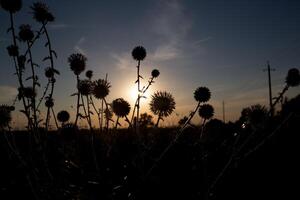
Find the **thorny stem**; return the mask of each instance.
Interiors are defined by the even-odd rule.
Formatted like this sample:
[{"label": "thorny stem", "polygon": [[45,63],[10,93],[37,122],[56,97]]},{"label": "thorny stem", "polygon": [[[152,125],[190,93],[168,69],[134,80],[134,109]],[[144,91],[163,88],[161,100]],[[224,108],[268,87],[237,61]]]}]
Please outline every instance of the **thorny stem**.
[{"label": "thorny stem", "polygon": [[162,118],[161,114],[160,112],[157,120],[157,121],[155,125],[155,127],[158,127],[159,123],[159,122]]},{"label": "thorny stem", "polygon": [[[35,91],[36,86],[37,82],[37,78],[35,74],[34,65],[33,61],[32,54],[30,46],[30,42],[28,40],[27,42],[28,51],[29,55],[31,68],[32,74],[32,83],[33,91]],[[38,127],[37,116],[36,104],[36,100],[34,96],[31,100],[32,102],[32,106],[31,106],[33,110],[33,125],[35,129]]]},{"label": "thorny stem", "polygon": [[271,110],[274,109],[274,108],[276,105],[282,98],[284,94],[289,88],[289,87],[287,84],[279,95],[278,98],[277,96],[271,107]]},{"label": "thorny stem", "polygon": [[86,96],[87,106],[87,112],[88,116],[87,114],[88,117],[90,128],[92,128],[91,118],[90,109],[89,96],[89,95]]},{"label": "thorny stem", "polygon": [[51,107],[52,112],[53,116],[57,129],[59,128],[58,124],[55,113],[53,107]]},{"label": "thorny stem", "polygon": [[138,99],[142,98],[151,85],[154,83],[154,77],[151,77],[149,81],[148,80],[148,85],[142,90],[142,94],[139,96],[138,97],[136,100],[132,115],[131,120],[131,122],[132,124],[135,116],[135,113],[137,105]]},{"label": "thorny stem", "polygon": [[88,114],[86,110],[84,101],[83,96],[84,95],[80,95],[82,103],[83,111],[84,109],[85,117],[86,119],[90,129],[91,129],[91,125],[89,119]]},{"label": "thorny stem", "polygon": [[[25,53],[24,52],[24,56],[27,56],[28,52],[29,54],[30,49],[33,45],[36,40],[39,39],[40,35],[41,35],[44,28],[43,25],[38,32],[37,30],[37,34],[36,35],[31,42],[30,42],[28,47]],[[45,26],[46,24],[48,22],[45,22]]]},{"label": "thorny stem", "polygon": [[[54,69],[54,62],[53,55],[53,51],[50,38],[49,35],[49,34],[46,27],[46,23],[43,23],[43,26],[42,26],[47,39],[48,48],[50,61],[50,65],[51,69]],[[49,99],[52,99],[54,90],[55,81],[54,76],[51,81],[51,88],[49,96]],[[46,121],[46,130],[48,130],[48,128],[50,117],[50,108],[49,106],[47,110]]]},{"label": "thorny stem", "polygon": [[92,96],[90,96],[90,102],[92,106],[93,107],[95,112],[96,112],[98,120],[100,132],[101,130],[101,124],[100,113],[97,109],[94,103]]},{"label": "thorny stem", "polygon": [[[13,58],[14,62],[17,78],[18,76],[19,86],[20,84],[20,88],[22,91],[24,87],[22,77],[22,69],[18,66],[18,62],[17,62],[15,57]],[[32,124],[30,116],[28,112],[28,105],[26,105],[25,97],[22,94],[21,97],[25,111],[25,114],[27,118],[28,122],[28,127],[31,131],[32,127]],[[13,42],[13,43],[16,47],[17,45],[15,30],[14,25],[13,14],[14,13],[10,12],[10,18],[11,26],[10,28],[12,32]]]},{"label": "thorny stem", "polygon": [[198,104],[195,109],[190,115],[190,116],[186,122],[184,124],[180,130],[180,132],[182,132],[190,122],[192,118],[193,118],[200,106],[201,102],[198,102]]},{"label": "thorny stem", "polygon": [[[79,107],[80,99],[80,93],[78,88],[77,90],[77,102],[76,111],[76,115],[75,122],[74,123],[76,127],[77,125],[79,114],[79,109],[80,105]],[[77,89],[78,87],[80,79],[79,81],[79,75],[76,75],[77,83]]]},{"label": "thorny stem", "polygon": [[37,110],[38,110],[42,102],[45,97],[50,85],[51,81],[50,79],[49,79],[44,91],[42,97],[41,97],[37,106]]},{"label": "thorny stem", "polygon": [[137,75],[138,91],[138,97],[136,107],[137,107],[137,111],[136,126],[136,132],[139,133],[139,119],[140,103],[140,97],[141,99],[140,94],[141,90],[140,89],[140,60],[138,60],[137,71]]},{"label": "thorny stem", "polygon": [[115,129],[117,129],[119,122],[119,117],[117,117],[116,124],[115,125]]}]

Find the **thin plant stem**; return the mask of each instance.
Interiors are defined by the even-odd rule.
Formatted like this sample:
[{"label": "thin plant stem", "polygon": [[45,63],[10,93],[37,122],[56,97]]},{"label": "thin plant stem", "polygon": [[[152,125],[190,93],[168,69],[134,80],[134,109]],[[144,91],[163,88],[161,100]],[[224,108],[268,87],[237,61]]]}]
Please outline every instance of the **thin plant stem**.
[{"label": "thin plant stem", "polygon": [[[43,23],[43,29],[46,36],[48,47],[50,63],[51,70],[52,68],[54,71],[54,63],[53,52],[54,52],[52,48],[51,42],[48,31],[47,30],[46,25],[47,24]],[[54,91],[55,81],[54,76],[51,81],[51,89],[49,95],[49,99],[52,99]],[[48,128],[50,117],[50,107],[48,107],[46,117],[46,130],[48,130]]]},{"label": "thin plant stem", "polygon": [[181,128],[180,131],[181,133],[183,131],[190,122],[192,118],[193,118],[200,106],[201,102],[198,102],[198,103],[194,111],[191,113],[189,118],[188,119]]},{"label": "thin plant stem", "polygon": [[49,88],[51,82],[50,79],[49,79],[47,84],[44,90],[43,94],[39,100],[39,102],[37,106],[37,110],[39,110],[39,108],[42,102],[46,95]]},{"label": "thin plant stem", "polygon": [[53,107],[51,107],[52,112],[55,124],[58,130],[59,127],[56,117]]},{"label": "thin plant stem", "polygon": [[[24,88],[22,77],[22,70],[19,65],[18,67],[18,62],[17,62],[15,57],[13,58],[14,62],[17,78],[18,76],[19,86],[20,84],[20,89],[23,90]],[[21,97],[23,104],[25,112],[26,117],[27,117],[28,123],[28,127],[31,131],[32,129],[32,125],[30,116],[28,112],[28,105],[26,105],[25,97],[22,94]],[[13,42],[14,46],[17,46],[16,36],[15,32],[14,23],[13,14],[14,13],[10,12],[10,19],[11,27],[10,27],[12,34]]]},{"label": "thin plant stem", "polygon": [[[76,127],[77,125],[79,114],[79,110],[80,104],[79,106],[80,102],[80,93],[78,88],[77,91],[77,101],[76,112],[76,116],[74,124]],[[79,75],[76,75],[77,83],[77,89],[80,81],[79,78]]]},{"label": "thin plant stem", "polygon": [[[34,92],[36,87],[37,81],[34,68],[36,66],[34,66],[32,54],[30,46],[29,41],[27,41],[28,54],[29,54],[31,68],[32,74],[32,87]],[[32,102],[32,106],[31,106],[33,110],[33,127],[36,129],[38,125],[37,115],[36,104],[36,100],[34,96],[31,100]]]}]

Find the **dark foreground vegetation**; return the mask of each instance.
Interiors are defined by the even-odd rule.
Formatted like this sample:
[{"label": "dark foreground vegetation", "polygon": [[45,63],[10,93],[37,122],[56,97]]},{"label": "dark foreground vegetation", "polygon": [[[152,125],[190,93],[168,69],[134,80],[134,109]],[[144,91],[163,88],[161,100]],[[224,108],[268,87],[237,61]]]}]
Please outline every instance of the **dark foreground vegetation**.
[{"label": "dark foreground vegetation", "polygon": [[[296,165],[299,149],[298,140],[300,115],[299,96],[285,104],[281,113],[272,119],[261,124],[258,120],[256,124],[251,124],[251,120],[257,120],[262,116],[257,115],[241,128],[240,122],[225,124],[218,120],[212,120],[207,123],[201,139],[198,139],[202,129],[198,127],[189,127],[175,140],[178,130],[174,128],[152,128],[142,129],[139,136],[128,129],[112,130],[104,134],[96,134],[94,150],[92,149],[89,130],[83,130],[75,132],[56,131],[58,132],[49,132],[45,152],[40,151],[38,146],[31,146],[28,132],[14,132],[10,134],[1,134],[1,156],[0,175],[1,199],[35,199],[34,195],[39,199],[228,199],[250,199],[289,198],[297,194],[296,174],[298,170]],[[15,145],[23,158],[29,161],[25,167],[16,154],[12,153],[4,137],[14,137]],[[96,155],[96,160],[92,153],[95,149]]]}]

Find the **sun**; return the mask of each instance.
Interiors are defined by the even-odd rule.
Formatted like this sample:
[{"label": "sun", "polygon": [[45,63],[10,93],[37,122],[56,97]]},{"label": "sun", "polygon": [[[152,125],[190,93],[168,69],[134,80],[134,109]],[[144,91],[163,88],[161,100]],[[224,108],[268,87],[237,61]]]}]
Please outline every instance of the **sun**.
[{"label": "sun", "polygon": [[[137,97],[138,99],[138,94],[139,94],[137,89],[137,85],[133,85],[135,86],[130,87],[128,91],[128,95],[130,100],[132,101],[136,101]],[[150,88],[142,95],[146,97],[146,99],[149,99],[149,94],[151,94],[151,88]]]},{"label": "sun", "polygon": [[134,101],[135,100],[137,99],[138,95],[137,86],[135,85],[131,87],[130,86],[128,93],[130,100]]}]

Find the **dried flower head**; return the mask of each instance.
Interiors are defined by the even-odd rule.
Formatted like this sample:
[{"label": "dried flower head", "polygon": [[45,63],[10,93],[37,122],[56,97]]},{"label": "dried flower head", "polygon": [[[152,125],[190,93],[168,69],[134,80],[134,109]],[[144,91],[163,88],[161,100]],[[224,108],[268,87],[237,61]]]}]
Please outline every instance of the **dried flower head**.
[{"label": "dried flower head", "polygon": [[169,116],[173,111],[175,108],[175,102],[173,97],[171,93],[159,91],[154,93],[151,98],[150,107],[151,112],[155,114],[160,116],[165,117]]},{"label": "dried flower head", "polygon": [[19,29],[19,36],[20,40],[24,42],[28,42],[32,41],[32,40],[34,37],[34,33],[31,29],[31,26],[27,24],[24,24],[20,26]]},{"label": "dried flower head", "polygon": [[19,54],[18,46],[12,45],[11,45],[7,47],[7,49],[9,56],[13,57],[17,57]]},{"label": "dried flower head", "polygon": [[196,101],[201,102],[206,102],[210,99],[211,95],[210,90],[206,87],[199,87],[195,90],[194,95],[194,97]]},{"label": "dried flower head", "polygon": [[31,87],[25,87],[21,88],[22,87],[18,88],[18,92],[19,90],[18,96],[19,100],[23,97],[30,99],[35,98],[36,96],[36,91]]},{"label": "dried flower head", "polygon": [[291,68],[293,69],[289,69],[288,74],[286,78],[286,84],[289,86],[294,87],[299,85],[300,83],[300,74],[298,69],[296,68]]},{"label": "dried flower head", "polygon": [[9,12],[14,13],[18,12],[22,7],[22,0],[0,0],[0,4],[3,9]]},{"label": "dried flower head", "polygon": [[212,106],[209,104],[205,104],[201,106],[200,107],[198,112],[200,116],[201,117],[207,120],[213,117],[214,113],[214,109],[213,106]]},{"label": "dried flower head", "polygon": [[47,97],[46,96],[45,106],[48,108],[50,108],[54,106],[54,102],[53,98]]},{"label": "dried flower head", "polygon": [[38,22],[45,24],[45,23],[54,21],[55,18],[54,17],[49,11],[49,9],[47,5],[45,3],[41,2],[35,2],[37,3],[33,3],[33,6],[32,4],[31,8],[33,12],[33,18]]},{"label": "dried flower head", "polygon": [[151,74],[153,78],[157,78],[160,74],[159,70],[155,69],[153,70],[152,70]]},{"label": "dried flower head", "polygon": [[0,105],[0,127],[2,127],[2,128],[6,126],[8,126],[12,119],[11,116],[11,111],[15,110],[14,109],[14,107],[6,105]]},{"label": "dried flower head", "polygon": [[77,53],[75,54],[73,54],[69,56],[68,61],[70,65],[71,69],[74,73],[75,75],[79,75],[80,74],[84,71],[86,67],[86,63],[87,59],[83,54]]},{"label": "dried flower head", "polygon": [[93,86],[91,81],[89,80],[80,80],[77,87],[80,94],[86,96],[91,94]]},{"label": "dried flower head", "polygon": [[54,71],[51,67],[47,67],[45,70],[45,76],[48,78],[53,78],[54,76]]},{"label": "dried flower head", "polygon": [[119,99],[115,99],[112,103],[111,106],[114,113],[119,117],[124,117],[128,115],[130,111],[131,108],[129,103],[122,98],[117,98]]},{"label": "dried flower head", "polygon": [[91,70],[86,71],[86,74],[85,74],[87,78],[91,80],[93,76],[93,71]]},{"label": "dried flower head", "polygon": [[64,110],[60,111],[57,115],[57,118],[59,122],[63,123],[67,122],[70,118],[70,116],[68,112]]},{"label": "dried flower head", "polygon": [[146,56],[146,51],[144,47],[142,46],[139,46],[135,47],[132,51],[132,55],[133,59],[137,60],[138,61],[144,60]]},{"label": "dried flower head", "polygon": [[103,79],[99,79],[93,82],[93,90],[92,92],[94,96],[98,99],[102,99],[106,97],[109,93],[110,92],[109,88],[111,87],[110,83]]}]

